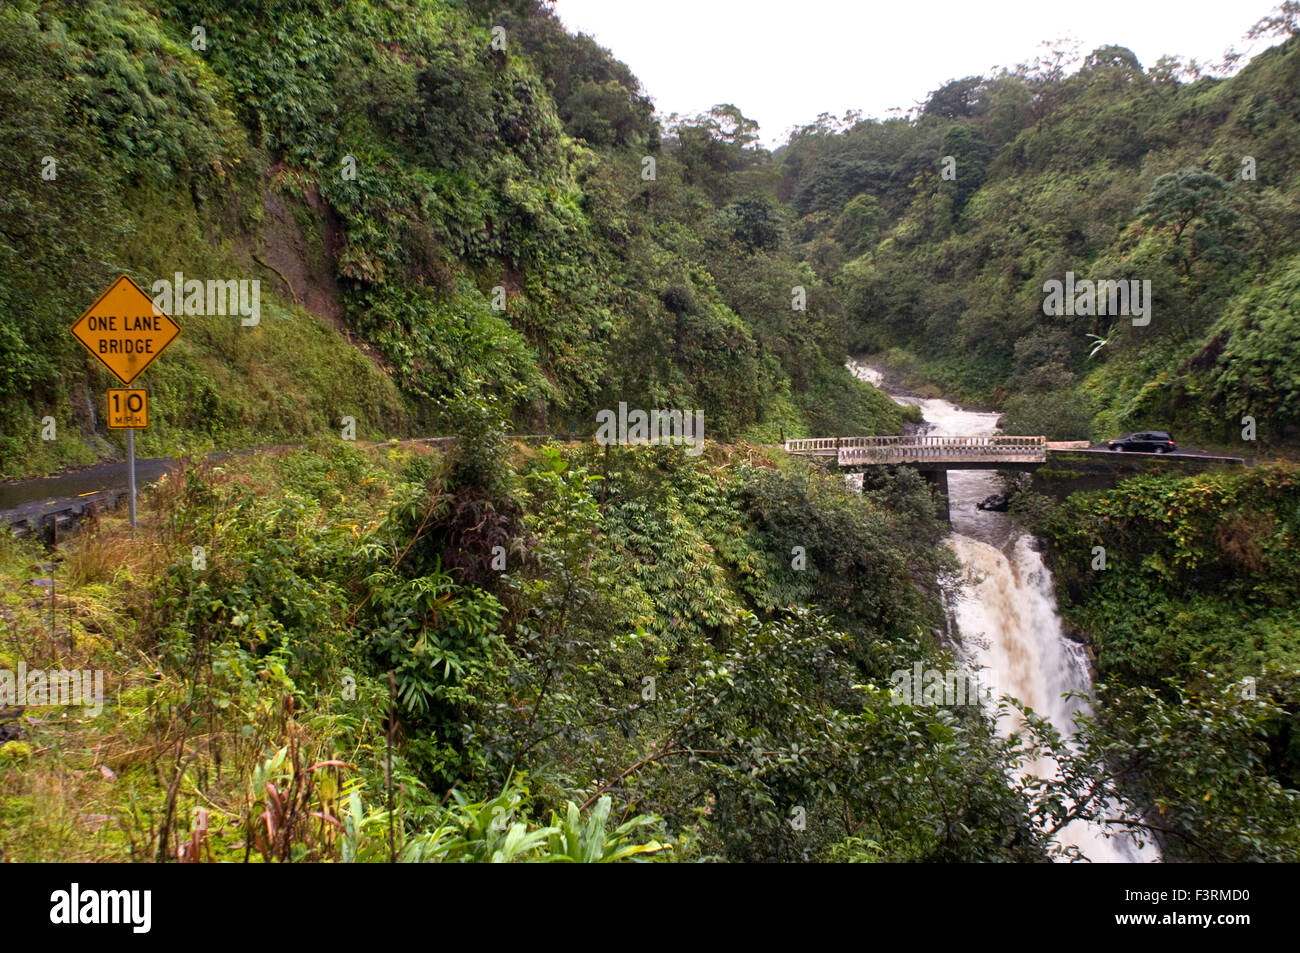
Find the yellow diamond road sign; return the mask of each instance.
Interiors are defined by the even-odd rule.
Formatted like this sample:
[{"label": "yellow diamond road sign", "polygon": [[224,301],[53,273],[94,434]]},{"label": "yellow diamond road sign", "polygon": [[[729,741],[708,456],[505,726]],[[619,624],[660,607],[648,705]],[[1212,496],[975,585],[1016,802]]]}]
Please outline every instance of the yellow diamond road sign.
[{"label": "yellow diamond road sign", "polygon": [[181,329],[172,318],[154,305],[152,300],[129,276],[122,274],[108,289],[80,318],[71,329],[72,334],[117,377],[125,384],[131,384],[179,334]]}]

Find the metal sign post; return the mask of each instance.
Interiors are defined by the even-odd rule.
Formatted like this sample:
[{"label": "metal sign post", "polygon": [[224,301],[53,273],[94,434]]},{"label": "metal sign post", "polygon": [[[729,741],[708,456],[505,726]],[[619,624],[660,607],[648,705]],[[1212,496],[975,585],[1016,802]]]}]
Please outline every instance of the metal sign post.
[{"label": "metal sign post", "polygon": [[127,435],[129,501],[128,505],[130,525],[133,531],[137,526],[136,512],[136,481],[134,435],[134,428],[127,428]]},{"label": "metal sign post", "polygon": [[149,406],[148,391],[141,388],[110,388],[108,392],[107,425],[109,429],[125,429],[127,446],[130,526],[136,529],[136,492],[134,438],[134,430],[148,427]]}]

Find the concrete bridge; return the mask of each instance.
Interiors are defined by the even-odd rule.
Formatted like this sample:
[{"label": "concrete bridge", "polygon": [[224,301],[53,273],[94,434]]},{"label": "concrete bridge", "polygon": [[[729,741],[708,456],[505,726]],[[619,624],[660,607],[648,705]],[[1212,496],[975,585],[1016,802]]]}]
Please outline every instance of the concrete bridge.
[{"label": "concrete bridge", "polygon": [[1112,486],[1119,480],[1149,472],[1189,474],[1221,466],[1253,466],[1253,459],[1191,451],[1168,454],[1113,452],[1101,446],[1090,446],[1086,441],[1049,443],[1043,436],[965,436],[907,435],[899,436],[837,437],[786,440],[783,445],[787,452],[832,461],[845,473],[863,473],[880,466],[908,466],[918,471],[928,481],[934,494],[947,499],[949,470],[999,469],[1034,471],[1034,489],[1062,498],[1072,492]]},{"label": "concrete bridge", "polygon": [[905,435],[795,439],[785,441],[784,450],[794,454],[835,458],[838,466],[848,472],[860,472],[866,468],[878,466],[906,465],[922,471],[945,471],[953,469],[1031,469],[1046,463],[1048,444],[1044,436],[965,436]]},{"label": "concrete bridge", "polygon": [[795,439],[785,441],[784,448],[788,453],[833,459],[843,472],[861,473],[879,466],[908,466],[920,472],[930,485],[933,494],[942,498],[946,518],[948,489],[947,471],[955,469],[1012,469],[1031,470],[1046,464],[1048,446],[1045,436],[980,436],[902,435]]}]

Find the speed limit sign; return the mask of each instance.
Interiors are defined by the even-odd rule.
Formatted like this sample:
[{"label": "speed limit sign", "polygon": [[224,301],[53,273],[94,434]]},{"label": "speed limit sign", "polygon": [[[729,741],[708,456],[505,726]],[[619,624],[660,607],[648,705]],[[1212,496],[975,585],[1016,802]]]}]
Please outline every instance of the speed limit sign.
[{"label": "speed limit sign", "polygon": [[108,398],[108,414],[107,427],[111,429],[139,429],[148,427],[148,393],[147,389],[131,388],[111,388],[107,390]]}]

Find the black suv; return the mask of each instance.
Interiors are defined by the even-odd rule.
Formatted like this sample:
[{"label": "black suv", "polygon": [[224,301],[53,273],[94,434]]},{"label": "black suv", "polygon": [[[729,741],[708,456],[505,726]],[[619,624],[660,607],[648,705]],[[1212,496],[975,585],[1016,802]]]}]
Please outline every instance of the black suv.
[{"label": "black suv", "polygon": [[1177,445],[1169,433],[1161,431],[1146,431],[1124,436],[1116,440],[1111,440],[1106,443],[1111,451],[1127,451],[1160,453],[1173,452]]}]

